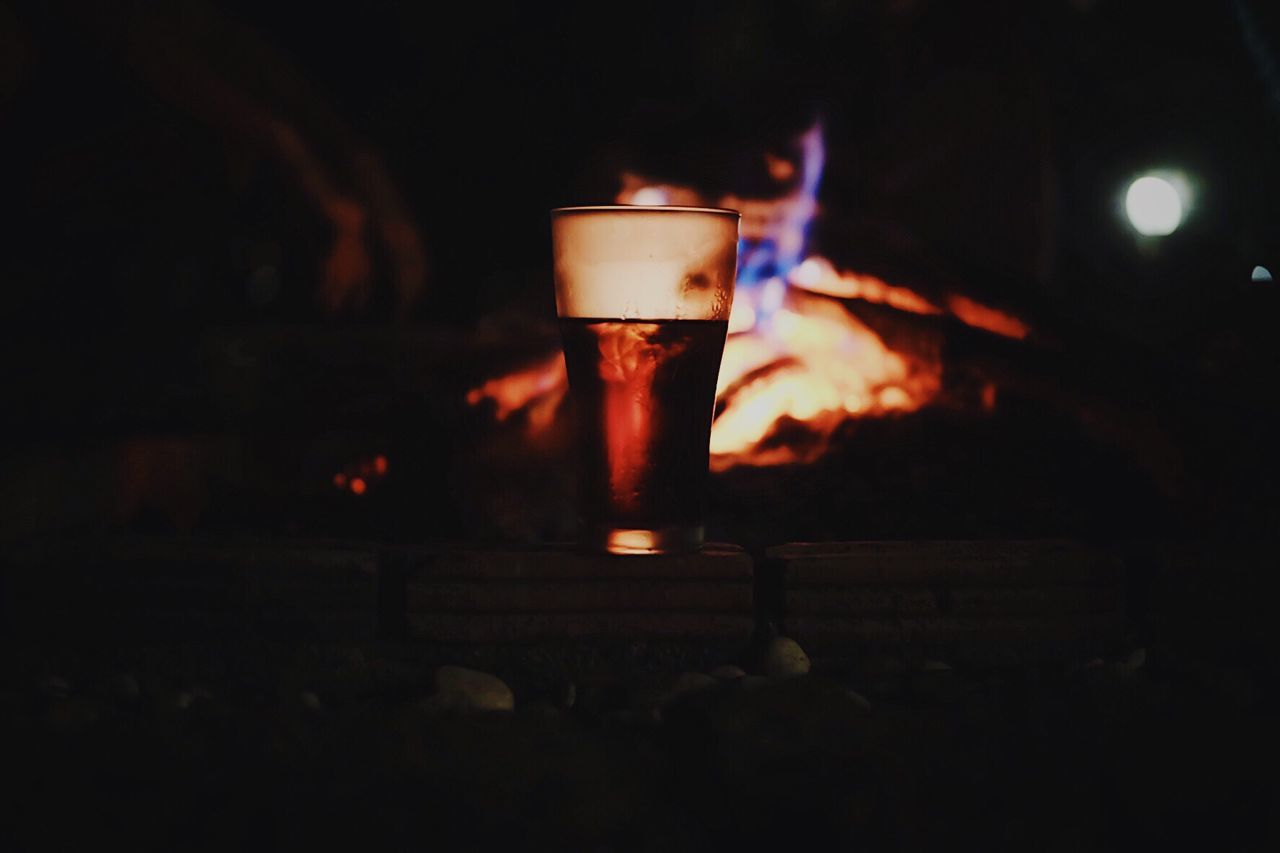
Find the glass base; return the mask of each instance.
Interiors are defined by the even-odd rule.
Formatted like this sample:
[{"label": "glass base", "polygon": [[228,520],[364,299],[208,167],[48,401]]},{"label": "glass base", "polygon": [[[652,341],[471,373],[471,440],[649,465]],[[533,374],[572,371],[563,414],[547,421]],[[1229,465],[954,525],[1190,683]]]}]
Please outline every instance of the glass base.
[{"label": "glass base", "polygon": [[704,543],[704,526],[666,527],[654,529],[605,527],[589,529],[583,533],[582,546],[588,550],[623,555],[652,555],[694,552]]}]

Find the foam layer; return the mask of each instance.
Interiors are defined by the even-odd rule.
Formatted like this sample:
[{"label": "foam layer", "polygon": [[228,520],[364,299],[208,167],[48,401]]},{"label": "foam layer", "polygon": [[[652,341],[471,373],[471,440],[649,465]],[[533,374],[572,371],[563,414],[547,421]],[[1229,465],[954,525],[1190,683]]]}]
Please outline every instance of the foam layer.
[{"label": "foam layer", "polygon": [[735,211],[695,208],[614,206],[560,209],[552,212],[552,230],[558,315],[565,317],[612,319],[704,319],[727,320],[731,308],[737,256],[739,214]]}]

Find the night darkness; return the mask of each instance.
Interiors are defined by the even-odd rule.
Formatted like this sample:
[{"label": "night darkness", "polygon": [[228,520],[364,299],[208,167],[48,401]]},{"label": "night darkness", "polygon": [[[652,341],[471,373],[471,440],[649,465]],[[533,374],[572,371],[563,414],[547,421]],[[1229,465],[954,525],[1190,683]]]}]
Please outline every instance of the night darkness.
[{"label": "night darkness", "polygon": [[[101,834],[211,849],[341,837],[362,845],[524,846],[603,850],[806,848],[1131,850],[1192,839],[1208,849],[1262,850],[1274,755],[1261,745],[1277,695],[1269,569],[1280,508],[1280,408],[1276,396],[1280,238],[1280,11],[1259,0],[1171,3],[1106,0],[531,4],[124,2],[0,0],[0,355],[0,548],[5,646],[0,727],[28,790],[20,811],[74,815]],[[615,203],[627,181],[684,188],[702,205],[784,198],[805,133],[818,126],[826,153],[805,252],[914,293],[930,311],[860,295],[790,296],[838,308],[933,385],[899,410],[881,388],[821,431],[792,409],[737,464],[713,463],[705,512],[709,539],[737,545],[641,570],[558,549],[575,535],[574,435],[553,380],[508,411],[486,383],[547,361],[558,347],[548,211],[564,205]],[[1176,183],[1183,215],[1171,234],[1143,237],[1125,216],[1125,189],[1147,173]],[[1025,322],[1026,334],[991,333],[951,309],[957,296]],[[70,843],[61,831],[0,817],[21,850]],[[778,635],[795,637],[808,653],[800,679]],[[747,375],[760,383],[798,368],[790,356]],[[501,676],[501,690],[452,671],[455,664]]]}]

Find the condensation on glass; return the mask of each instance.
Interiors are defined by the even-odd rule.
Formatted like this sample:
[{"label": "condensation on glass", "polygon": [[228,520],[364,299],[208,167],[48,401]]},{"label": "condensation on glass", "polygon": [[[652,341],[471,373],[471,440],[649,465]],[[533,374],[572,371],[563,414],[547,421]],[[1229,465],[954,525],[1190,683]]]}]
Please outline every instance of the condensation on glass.
[{"label": "condensation on glass", "polygon": [[675,552],[696,549],[703,542],[705,486],[715,387],[732,303],[737,255],[739,213],[734,211],[698,208],[603,206],[558,209],[552,212],[556,299],[576,419],[582,542],[586,547],[624,554]]}]

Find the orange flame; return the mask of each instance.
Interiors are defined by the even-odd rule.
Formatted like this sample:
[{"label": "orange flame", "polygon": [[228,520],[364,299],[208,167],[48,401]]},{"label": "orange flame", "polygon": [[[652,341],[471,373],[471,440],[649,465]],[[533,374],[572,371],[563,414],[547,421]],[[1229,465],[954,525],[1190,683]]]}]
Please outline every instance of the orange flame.
[{"label": "orange flame", "polygon": [[[744,291],[735,300],[716,390],[717,410],[710,441],[712,471],[723,471],[740,464],[760,466],[809,462],[823,454],[835,429],[848,419],[911,412],[929,403],[941,389],[941,364],[938,359],[894,350],[836,299],[865,301],[920,315],[951,314],[970,326],[1015,339],[1026,339],[1031,329],[1016,317],[956,294],[945,297],[945,308],[912,290],[869,275],[837,270],[823,258],[810,257],[793,270],[782,306],[769,317],[755,300],[762,291]],[[527,428],[535,435],[549,429],[568,387],[563,355],[558,352],[510,374],[491,379],[469,392],[467,399],[473,406],[492,399],[497,420],[524,411]],[[624,437],[644,430],[644,424],[630,424],[634,407],[606,401],[607,417],[619,426],[608,433]],[[988,409],[995,405],[996,388],[984,389],[983,402]]]},{"label": "orange flame", "polygon": [[[823,452],[830,435],[848,418],[915,410],[929,401],[940,387],[940,366],[935,363],[918,363],[890,350],[878,335],[836,302],[793,292],[771,319],[769,327],[731,336],[726,345],[716,392],[721,412],[714,423],[711,437],[712,469],[720,472],[738,464],[769,465],[811,461]],[[787,424],[803,425],[806,440],[778,443],[769,439],[780,426]]]},{"label": "orange flame", "polygon": [[878,277],[850,272],[837,272],[829,262],[822,258],[814,256],[807,259],[794,269],[789,278],[790,284],[808,291],[844,299],[858,299],[876,304],[883,304],[910,313],[936,315],[943,313],[942,309],[908,288],[890,285]]},{"label": "orange flame", "polygon": [[953,314],[963,322],[970,326],[1003,336],[1020,340],[1026,339],[1030,332],[1029,328],[1024,322],[1013,316],[997,309],[983,305],[963,295],[953,294],[948,299],[948,306]]},{"label": "orange flame", "polygon": [[[692,187],[669,184],[624,171],[616,201],[621,204],[716,205],[741,211],[739,286],[730,316],[716,392],[716,414],[710,438],[711,468],[719,472],[740,464],[762,466],[812,461],[823,453],[838,426],[850,419],[913,411],[931,402],[941,389],[942,367],[935,348],[921,345],[919,355],[892,347],[850,311],[845,302],[857,300],[916,315],[951,315],[974,328],[1017,339],[1027,338],[1030,328],[1017,318],[958,294],[934,299],[871,275],[839,270],[822,257],[804,255],[808,226],[818,210],[817,191],[825,156],[820,122],[798,137],[789,156],[765,155],[763,166],[779,191],[769,198],[707,197]],[[472,406],[492,399],[499,422],[522,410],[531,434],[549,429],[568,385],[563,357],[557,353],[509,375],[492,379],[467,394]],[[626,444],[643,436],[647,426],[630,401],[605,397],[608,436]],[[992,385],[981,397],[987,409],[995,406],[996,390]],[[612,448],[610,458],[623,459],[622,448]]]},{"label": "orange flame", "polygon": [[522,409],[535,400],[558,391],[557,402],[567,384],[567,375],[563,354],[557,351],[546,358],[508,375],[491,379],[467,393],[467,402],[474,406],[487,399],[492,400],[497,404],[495,415],[499,421],[504,421],[513,413]]}]

